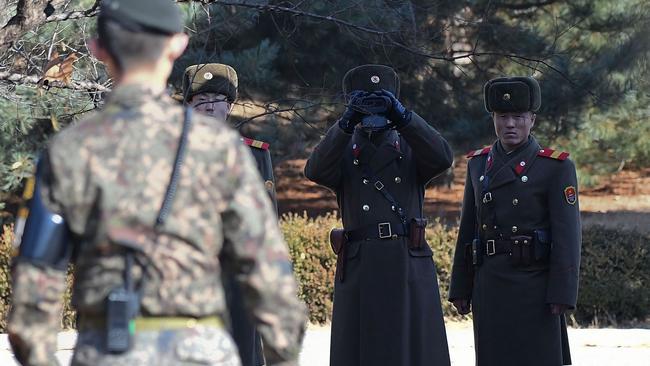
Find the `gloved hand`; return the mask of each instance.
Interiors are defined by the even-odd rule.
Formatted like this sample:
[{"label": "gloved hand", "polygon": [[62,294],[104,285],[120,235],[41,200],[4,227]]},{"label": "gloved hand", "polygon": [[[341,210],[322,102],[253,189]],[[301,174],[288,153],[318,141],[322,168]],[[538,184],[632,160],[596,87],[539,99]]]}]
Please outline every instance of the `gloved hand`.
[{"label": "gloved hand", "polygon": [[406,109],[402,104],[395,96],[394,94],[389,91],[382,89],[380,94],[389,98],[392,103],[390,108],[387,113],[386,117],[392,122],[395,128],[399,128],[403,127],[409,123],[411,119],[411,112]]},{"label": "gloved hand", "polygon": [[457,311],[460,315],[464,315],[468,314],[471,310],[471,305],[469,300],[465,299],[457,299],[452,301],[453,304]]},{"label": "gloved hand", "polygon": [[339,127],[347,133],[353,133],[355,126],[360,123],[362,118],[365,115],[357,108],[357,104],[361,98],[368,93],[358,90],[356,90],[350,93],[348,102],[345,111],[339,120]]}]

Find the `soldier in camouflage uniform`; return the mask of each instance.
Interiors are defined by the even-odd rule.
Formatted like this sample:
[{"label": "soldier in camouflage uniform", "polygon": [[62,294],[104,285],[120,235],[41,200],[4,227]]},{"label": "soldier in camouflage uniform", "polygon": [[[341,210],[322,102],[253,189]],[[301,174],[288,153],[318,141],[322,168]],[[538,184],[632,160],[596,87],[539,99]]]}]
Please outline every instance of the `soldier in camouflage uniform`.
[{"label": "soldier in camouflage uniform", "polygon": [[[98,19],[99,38],[89,44],[95,55],[104,62],[117,84],[102,110],[54,136],[38,163],[35,188],[19,253],[13,268],[13,305],[8,322],[9,339],[17,359],[24,365],[53,365],[68,258],[76,265],[73,304],[78,314],[78,338],[72,361],[73,365],[241,365],[235,346],[220,320],[227,312],[220,273],[223,267],[230,268],[243,290],[246,305],[265,344],[265,357],[269,365],[295,365],[306,321],[305,307],[299,302],[288,251],[280,232],[275,214],[248,149],[240,142],[238,134],[220,121],[200,115],[190,116],[164,92],[173,61],[181,55],[187,44],[179,8],[170,0],[103,0]],[[129,289],[131,281],[138,294],[135,306],[112,308],[108,304],[120,304],[119,289]],[[108,333],[114,322],[138,308],[128,323],[128,332]],[[129,333],[132,346],[121,349],[124,335]]]},{"label": "soldier in camouflage uniform", "polygon": [[[238,86],[238,79],[236,71],[230,65],[211,63],[207,64],[192,65],[185,70],[183,81],[183,97],[194,110],[214,117],[224,121],[229,115],[237,98]],[[230,314],[231,332],[239,350],[242,366],[256,366],[264,364],[261,341],[242,303],[242,292],[234,278],[226,278],[224,282],[226,297]],[[244,144],[250,147],[252,154],[256,161],[258,170],[264,181],[269,195],[276,207],[273,172],[268,143],[248,138],[242,137]]]},{"label": "soldier in camouflage uniform", "polygon": [[541,104],[540,86],[531,76],[492,79],[485,86],[485,107],[492,115],[498,139],[492,146],[472,151],[469,158],[459,234],[454,259],[449,298],[461,314],[473,313],[476,359],[478,366],[553,366],[571,364],[564,312],[576,306],[580,257],[581,231],[575,166],[566,153],[542,147],[530,133]]}]

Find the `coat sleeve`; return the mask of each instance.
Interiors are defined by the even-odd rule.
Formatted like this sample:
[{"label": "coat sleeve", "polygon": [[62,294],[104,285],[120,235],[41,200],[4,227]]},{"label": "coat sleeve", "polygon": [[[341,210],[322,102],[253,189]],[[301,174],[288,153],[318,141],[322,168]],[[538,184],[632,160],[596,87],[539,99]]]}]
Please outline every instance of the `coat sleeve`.
[{"label": "coat sleeve", "polygon": [[561,161],[559,171],[552,181],[548,196],[548,202],[550,217],[552,241],[549,263],[549,279],[546,300],[548,304],[563,304],[575,308],[577,300],[581,246],[581,227],[578,197],[578,190],[575,166],[571,160]]},{"label": "coat sleeve", "polygon": [[232,273],[242,289],[245,306],[252,315],[258,331],[263,339],[266,361],[271,365],[296,362],[307,322],[305,307],[297,298],[297,284],[294,277],[288,249],[279,228],[276,214],[249,151],[234,139],[233,146],[229,153],[233,155],[228,158],[228,170],[231,176],[230,193],[226,198],[228,203],[222,215],[225,242],[222,254],[229,262]]},{"label": "coat sleeve", "polygon": [[[63,305],[62,298],[66,288],[66,271],[53,268],[46,265],[37,265],[30,262],[21,260],[18,256],[12,269],[12,291],[11,310],[8,315],[7,327],[9,338],[14,354],[21,364],[28,365],[48,365],[55,364],[55,353],[57,349],[57,334],[60,328],[60,319]],[[50,155],[46,152],[41,158],[41,164],[43,168],[42,179],[39,180],[40,194],[45,205],[50,211],[63,214],[64,208],[57,197],[61,196],[62,179],[58,179],[51,165]]]},{"label": "coat sleeve", "polygon": [[453,154],[450,146],[446,140],[431,126],[421,117],[413,112],[410,123],[398,130],[412,149],[413,149],[414,157],[419,178],[425,184],[452,166],[453,160]]},{"label": "coat sleeve", "polygon": [[305,176],[310,180],[316,183],[324,186],[334,191],[340,186],[342,175],[342,159],[346,151],[346,147],[351,139],[352,135],[344,132],[336,122],[328,131],[326,135],[323,139],[314,149],[306,164],[304,171]]},{"label": "coat sleeve", "polygon": [[471,266],[470,258],[467,258],[467,244],[471,244],[476,234],[476,209],[474,191],[468,164],[461,215],[461,220],[452,267],[451,280],[449,294],[449,301],[460,299],[471,299],[473,284],[473,269]]}]

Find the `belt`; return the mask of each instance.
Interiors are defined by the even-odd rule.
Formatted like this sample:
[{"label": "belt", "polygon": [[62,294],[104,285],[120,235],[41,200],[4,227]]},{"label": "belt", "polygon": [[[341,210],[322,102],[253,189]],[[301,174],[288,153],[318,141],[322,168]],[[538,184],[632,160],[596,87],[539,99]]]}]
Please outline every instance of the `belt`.
[{"label": "belt", "polygon": [[507,254],[511,253],[514,245],[532,244],[533,239],[524,239],[520,240],[514,239],[491,239],[485,240],[485,244],[483,247],[483,252],[486,256],[490,256],[507,253]]},{"label": "belt", "polygon": [[409,235],[403,224],[397,221],[387,221],[354,230],[346,231],[348,242],[366,240],[389,239],[394,239],[401,236],[404,237]]},{"label": "belt", "polygon": [[[223,322],[219,316],[211,316],[199,318],[189,317],[138,317],[134,319],[135,331],[154,331],[178,329],[192,328],[198,325],[219,328],[224,328]],[[81,331],[88,330],[106,329],[106,321],[105,316],[88,316],[80,315],[79,320],[79,328]]]}]

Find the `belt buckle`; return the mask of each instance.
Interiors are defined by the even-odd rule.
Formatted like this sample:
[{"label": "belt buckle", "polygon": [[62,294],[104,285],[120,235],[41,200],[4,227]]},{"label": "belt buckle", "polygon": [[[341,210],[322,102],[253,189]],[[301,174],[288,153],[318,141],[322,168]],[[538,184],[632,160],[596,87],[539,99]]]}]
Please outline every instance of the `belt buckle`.
[{"label": "belt buckle", "polygon": [[384,188],[384,184],[380,181],[377,181],[374,183],[374,187],[379,191],[380,191]]},{"label": "belt buckle", "polygon": [[492,255],[496,254],[495,240],[487,240],[486,245],[486,252],[488,256],[492,256]]},{"label": "belt buckle", "polygon": [[492,201],[492,197],[491,192],[488,192],[484,194],[483,200],[482,200],[484,204],[488,203]]},{"label": "belt buckle", "polygon": [[378,231],[379,237],[380,239],[384,239],[392,237],[392,230],[391,225],[388,221],[384,223],[379,223],[378,226]]}]

